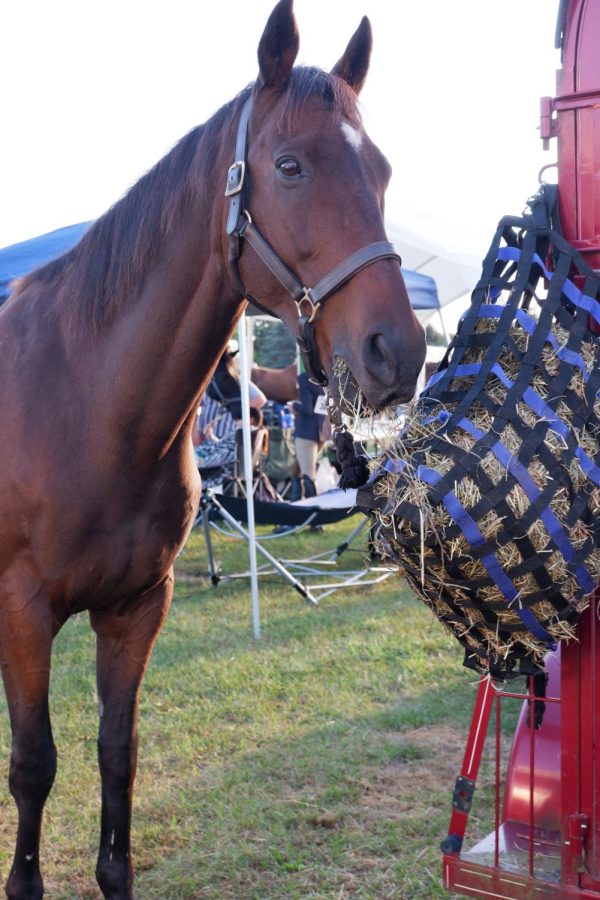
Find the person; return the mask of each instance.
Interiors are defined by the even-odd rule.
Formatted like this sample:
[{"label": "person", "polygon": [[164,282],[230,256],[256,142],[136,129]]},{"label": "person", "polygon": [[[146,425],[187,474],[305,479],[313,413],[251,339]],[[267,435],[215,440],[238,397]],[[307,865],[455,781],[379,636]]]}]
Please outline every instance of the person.
[{"label": "person", "polygon": [[[199,406],[192,434],[192,438],[198,461],[199,468],[204,469],[228,466],[232,464],[236,456],[236,432],[240,426],[241,404],[238,397],[230,397],[231,403],[223,403],[206,392]],[[265,404],[267,398],[257,386],[249,382],[250,419],[253,427],[260,427],[262,423],[262,415],[260,411]],[[221,360],[228,360],[237,353],[237,343],[231,340]]]},{"label": "person", "polygon": [[293,405],[295,416],[295,445],[299,476],[292,480],[290,495],[291,501],[315,496],[317,492],[316,483],[317,457],[325,442],[330,436],[330,427],[325,405],[323,388],[308,377],[300,361],[300,371],[298,377],[298,399]]}]

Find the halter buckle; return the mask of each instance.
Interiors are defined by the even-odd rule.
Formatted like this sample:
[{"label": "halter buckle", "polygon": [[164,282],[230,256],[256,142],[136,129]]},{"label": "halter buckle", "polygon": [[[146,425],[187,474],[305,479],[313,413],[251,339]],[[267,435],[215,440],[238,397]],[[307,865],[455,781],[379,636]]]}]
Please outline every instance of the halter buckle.
[{"label": "halter buckle", "polygon": [[229,197],[239,193],[243,187],[245,176],[246,164],[244,160],[240,160],[233,163],[229,168],[227,178],[227,185],[224,197]]},{"label": "halter buckle", "polygon": [[310,292],[310,289],[303,286],[303,290],[304,292],[301,298],[295,302],[297,307],[299,317],[303,315],[302,306],[306,301],[310,307],[310,314],[307,319],[307,323],[312,323],[315,317],[317,312],[321,305],[321,301],[319,301],[315,304],[312,299]]}]

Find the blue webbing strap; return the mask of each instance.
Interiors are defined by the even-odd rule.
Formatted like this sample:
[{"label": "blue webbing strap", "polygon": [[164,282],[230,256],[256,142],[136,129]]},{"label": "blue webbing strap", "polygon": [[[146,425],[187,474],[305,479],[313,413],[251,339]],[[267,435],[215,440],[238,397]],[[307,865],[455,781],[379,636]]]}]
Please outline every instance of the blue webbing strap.
[{"label": "blue webbing strap", "polygon": [[[526,628],[539,640],[545,643],[549,649],[556,649],[556,644],[539,622],[532,611],[518,605],[518,592],[493,553],[489,553],[479,557],[488,573],[511,606],[515,606],[516,611]],[[460,528],[469,545],[475,549],[484,546],[486,542],[476,523],[458,500],[454,492],[448,492],[443,498],[443,502],[450,516]],[[423,466],[419,466],[416,471],[417,477],[429,484],[436,484],[440,479],[440,473]]]},{"label": "blue webbing strap", "polygon": [[[583,310],[592,316],[596,323],[600,324],[600,303],[594,298],[582,292],[568,277],[564,281],[561,287],[562,292],[573,305]],[[515,247],[502,247],[498,252],[499,259],[518,261],[521,253],[520,249]],[[536,253],[533,258],[535,262],[539,265],[546,279],[550,282],[555,274],[552,271],[548,270],[540,256]]]},{"label": "blue webbing strap", "polygon": [[[541,398],[533,388],[528,386],[523,390],[522,400],[539,418],[549,423],[550,428],[566,441],[571,434],[569,427],[565,424],[555,411]],[[589,457],[581,447],[577,447],[574,454],[580,462],[585,473],[594,483],[600,486],[600,469]],[[480,371],[482,363],[472,363],[459,366],[454,370],[453,378],[468,377],[475,375]],[[490,369],[490,373],[496,376],[507,389],[512,388],[515,382],[510,378],[498,363],[494,363]],[[434,373],[429,383],[434,385],[444,373]],[[587,376],[587,369],[582,359],[581,361]],[[461,428],[463,422],[468,421],[464,417],[461,421]],[[483,431],[479,435],[483,437]]]},{"label": "blue webbing strap", "polygon": [[[589,374],[587,367],[583,358],[580,354],[570,350],[567,347],[561,346],[555,336],[551,332],[546,335],[546,342],[550,344],[560,360],[568,363],[580,369],[586,382],[589,380]],[[515,317],[521,326],[529,335],[533,335],[537,325],[536,320],[522,309],[518,308],[515,312]],[[482,305],[479,310],[478,313],[479,318],[499,318],[505,304],[497,303],[498,304]]]},{"label": "blue webbing strap", "polygon": [[[529,500],[533,503],[541,497],[542,493],[535,483],[527,470],[519,461],[499,440],[498,441],[490,447],[491,451],[498,460],[516,480],[525,492]],[[552,539],[567,563],[571,563],[576,557],[576,553],[564,529],[550,508],[540,511],[540,517]],[[573,573],[584,593],[589,593],[594,590],[595,583],[585,566],[573,566]],[[484,437],[484,432],[477,428],[465,417],[458,425],[478,440]]]}]

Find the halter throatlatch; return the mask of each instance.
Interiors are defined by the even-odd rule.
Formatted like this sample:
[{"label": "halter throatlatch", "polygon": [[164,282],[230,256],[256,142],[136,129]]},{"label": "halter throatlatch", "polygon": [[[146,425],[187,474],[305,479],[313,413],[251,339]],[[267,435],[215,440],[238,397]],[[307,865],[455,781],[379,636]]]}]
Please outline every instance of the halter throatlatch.
[{"label": "halter throatlatch", "polygon": [[[235,267],[237,276],[243,289],[237,263],[242,251],[242,241],[246,241],[290,295],[296,306],[298,314],[298,333],[296,337],[305,370],[312,379],[323,386],[328,386],[328,380],[319,356],[315,330],[315,318],[327,299],[361,270],[380,259],[396,259],[400,265],[401,260],[392,243],[385,241],[374,242],[354,252],[319,280],[313,288],[306,287],[283,261],[254,225],[246,204],[246,194],[248,125],[253,99],[249,97],[244,104],[238,126],[234,162],[228,170],[225,197],[230,199],[226,229],[229,261]],[[334,441],[339,448],[343,472],[341,482],[344,488],[358,487],[365,482],[368,474],[364,460],[355,453],[351,437],[341,422],[341,413],[334,423]],[[259,302],[244,291],[245,296],[260,308],[264,309]]]}]

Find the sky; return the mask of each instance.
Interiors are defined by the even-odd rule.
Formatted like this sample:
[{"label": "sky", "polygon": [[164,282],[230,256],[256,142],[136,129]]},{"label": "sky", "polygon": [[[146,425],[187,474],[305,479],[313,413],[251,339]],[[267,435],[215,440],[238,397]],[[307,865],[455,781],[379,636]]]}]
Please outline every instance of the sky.
[{"label": "sky", "polygon": [[[0,32],[3,36],[0,66],[2,137],[0,144],[0,247],[67,225],[98,217],[184,134],[203,121],[257,76],[256,47],[275,0],[145,0],[25,0],[0,5]],[[527,197],[537,189],[539,168],[556,160],[556,147],[543,154],[538,133],[540,96],[555,94],[555,73],[561,62],[553,40],[559,0],[294,0],[300,35],[299,62],[332,68],[365,13],[375,32],[371,69],[361,100],[366,129],[390,160],[394,172],[385,205],[388,223],[414,231],[452,251],[483,256],[501,215],[521,213]]]}]

